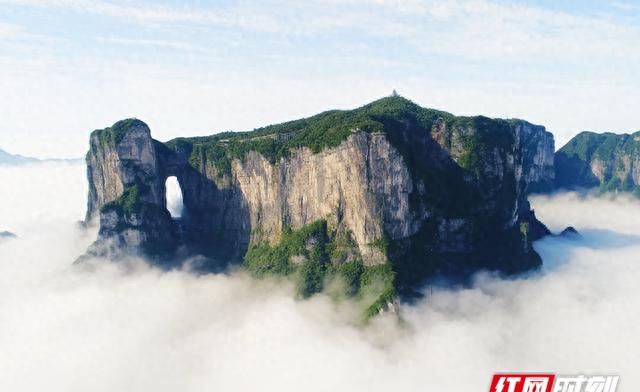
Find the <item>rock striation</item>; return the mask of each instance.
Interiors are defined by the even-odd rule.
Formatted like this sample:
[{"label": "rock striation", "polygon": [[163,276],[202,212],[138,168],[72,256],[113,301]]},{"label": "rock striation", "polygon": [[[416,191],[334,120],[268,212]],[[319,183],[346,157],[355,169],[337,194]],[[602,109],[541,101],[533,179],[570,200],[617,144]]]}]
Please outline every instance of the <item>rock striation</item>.
[{"label": "rock striation", "polygon": [[[329,273],[341,274],[359,290],[375,276],[382,275],[383,287],[369,312],[375,312],[388,305],[398,290],[408,292],[428,278],[440,275],[462,279],[483,268],[511,274],[539,267],[542,262],[530,244],[549,232],[531,210],[526,195],[554,188],[554,139],[544,128],[521,120],[504,120],[481,117],[457,117],[445,112],[421,107],[399,96],[384,98],[354,110],[325,112],[315,116],[246,132],[217,134],[209,137],[179,138],[163,144],[153,139],[146,124],[136,119],[120,121],[111,127],[93,132],[87,157],[89,188],[87,221],[100,221],[99,237],[88,253],[113,257],[124,250],[156,255],[158,260],[168,260],[180,247],[208,256],[211,266],[240,262],[255,273],[289,273],[296,270],[303,278],[300,291],[306,295],[318,291]],[[184,211],[180,220],[172,219],[167,211],[164,185],[168,176],[176,176],[183,193]]]}]

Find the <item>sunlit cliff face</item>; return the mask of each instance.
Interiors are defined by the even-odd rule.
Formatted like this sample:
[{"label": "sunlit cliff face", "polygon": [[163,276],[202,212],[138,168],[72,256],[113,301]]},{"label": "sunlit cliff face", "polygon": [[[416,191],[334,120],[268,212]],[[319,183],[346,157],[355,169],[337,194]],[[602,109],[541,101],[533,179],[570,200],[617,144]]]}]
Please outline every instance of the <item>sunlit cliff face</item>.
[{"label": "sunlit cliff face", "polygon": [[544,271],[525,278],[503,281],[488,274],[479,274],[472,289],[435,289],[416,304],[400,307],[401,323],[392,315],[382,315],[365,327],[352,324],[354,310],[349,303],[337,304],[322,294],[304,302],[296,300],[287,281],[255,281],[240,273],[197,276],[186,271],[163,272],[147,266],[142,259],[119,264],[95,260],[82,267],[70,265],[95,238],[95,230],[81,230],[76,223],[84,215],[86,191],[84,167],[80,164],[46,164],[16,168],[0,167],[0,229],[14,232],[20,238],[0,240],[0,391],[194,391],[211,390],[322,391],[333,390],[376,391],[463,391],[486,390],[494,371],[548,371],[558,373],[619,373],[621,391],[640,382],[636,370],[640,341],[637,330],[640,301],[640,202],[623,197],[612,199],[583,199],[571,194],[531,198],[538,217],[556,231],[570,224],[582,233],[582,238],[547,238],[535,244],[545,263]]}]

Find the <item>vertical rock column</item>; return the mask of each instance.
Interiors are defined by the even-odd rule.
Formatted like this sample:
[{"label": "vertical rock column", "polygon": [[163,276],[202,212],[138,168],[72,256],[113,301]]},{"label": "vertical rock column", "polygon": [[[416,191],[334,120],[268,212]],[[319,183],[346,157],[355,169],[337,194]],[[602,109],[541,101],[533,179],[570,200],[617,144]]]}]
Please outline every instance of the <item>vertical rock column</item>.
[{"label": "vertical rock column", "polygon": [[91,247],[89,253],[94,255],[114,257],[123,252],[137,252],[141,250],[148,254],[166,254],[174,251],[177,244],[175,228],[170,216],[165,207],[164,179],[160,174],[156,150],[148,126],[140,120],[130,119],[117,122],[111,127],[94,131],[90,138],[90,149],[86,157],[89,186],[88,205],[86,220],[90,222],[98,218],[100,222],[99,238]]}]

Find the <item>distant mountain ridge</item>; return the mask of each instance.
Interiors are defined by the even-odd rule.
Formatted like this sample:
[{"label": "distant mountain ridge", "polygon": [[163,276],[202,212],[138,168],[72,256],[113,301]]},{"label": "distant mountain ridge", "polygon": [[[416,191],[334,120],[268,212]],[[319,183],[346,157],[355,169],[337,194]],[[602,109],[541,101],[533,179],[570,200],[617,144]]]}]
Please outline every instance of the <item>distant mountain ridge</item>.
[{"label": "distant mountain ridge", "polygon": [[556,187],[562,189],[599,187],[600,192],[632,192],[640,197],[640,131],[630,134],[616,134],[609,132],[602,133],[586,132],[581,132],[555,153],[554,162],[556,174]]},{"label": "distant mountain ridge", "polygon": [[51,162],[80,162],[81,158],[71,159],[54,158],[48,159],[40,159],[32,157],[27,157],[22,155],[16,154],[12,154],[4,150],[0,149],[0,165],[20,165],[36,163]]},{"label": "distant mountain ridge", "polygon": [[0,231],[0,240],[5,239],[17,238],[17,236],[13,233],[9,231]]},{"label": "distant mountain ridge", "polygon": [[40,162],[40,160],[35,158],[22,156],[17,154],[12,154],[4,150],[0,149],[0,164],[11,165],[21,164],[32,163]]}]

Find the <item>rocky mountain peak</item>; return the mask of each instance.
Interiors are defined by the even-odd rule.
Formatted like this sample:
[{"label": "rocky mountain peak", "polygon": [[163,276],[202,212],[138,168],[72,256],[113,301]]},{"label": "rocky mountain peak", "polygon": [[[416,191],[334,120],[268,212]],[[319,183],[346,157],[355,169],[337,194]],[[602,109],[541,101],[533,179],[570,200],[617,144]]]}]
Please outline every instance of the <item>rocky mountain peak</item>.
[{"label": "rocky mountain peak", "polygon": [[[530,243],[549,231],[536,219],[526,198],[530,191],[547,189],[553,182],[553,136],[542,127],[519,120],[506,120],[483,117],[457,117],[449,113],[425,108],[399,96],[386,97],[354,110],[332,110],[304,119],[269,126],[249,132],[230,132],[204,137],[178,138],[164,144],[152,139],[148,127],[141,120],[129,119],[92,133],[87,161],[89,185],[88,221],[100,217],[100,236],[89,252],[110,257],[122,249],[157,256],[158,262],[167,262],[179,247],[206,256],[208,268],[218,268],[228,263],[241,263],[255,275],[297,273],[301,295],[308,296],[320,290],[328,277],[342,275],[353,284],[352,293],[378,288],[368,312],[373,314],[393,301],[397,292],[410,290],[426,278],[438,275],[463,278],[482,268],[510,274],[538,267],[541,262]],[[165,180],[175,175],[183,193],[184,207],[180,220],[170,219],[165,200]]]}]

